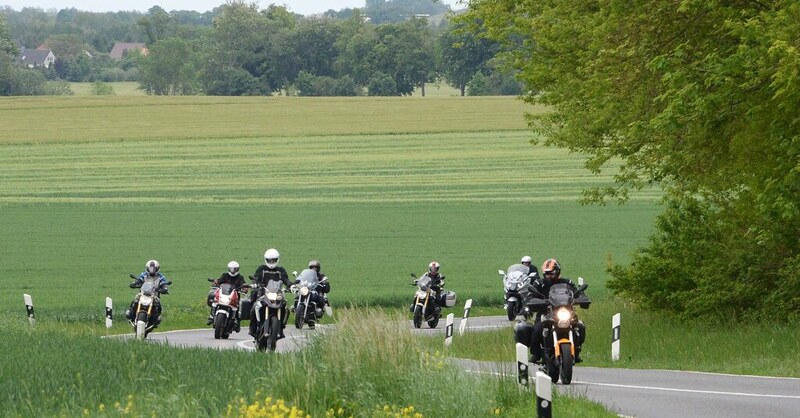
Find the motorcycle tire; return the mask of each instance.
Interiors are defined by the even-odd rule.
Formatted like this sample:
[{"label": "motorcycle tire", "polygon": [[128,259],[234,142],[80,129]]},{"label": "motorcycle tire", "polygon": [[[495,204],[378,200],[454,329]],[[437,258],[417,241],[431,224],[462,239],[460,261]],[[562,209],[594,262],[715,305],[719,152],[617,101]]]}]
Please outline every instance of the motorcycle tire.
[{"label": "motorcycle tire", "polygon": [[440,319],[440,315],[436,314],[434,314],[433,318],[427,321],[429,328],[434,329],[438,324]]},{"label": "motorcycle tire", "polygon": [[276,316],[269,317],[269,334],[266,340],[266,348],[270,351],[275,351],[280,330],[281,324]]},{"label": "motorcycle tire", "polygon": [[418,329],[421,328],[422,318],[423,314],[422,311],[422,306],[420,305],[416,305],[414,309],[413,319],[413,323],[414,327]]},{"label": "motorcycle tire", "polygon": [[303,325],[305,321],[304,314],[305,308],[305,304],[301,303],[296,307],[295,314],[295,327],[298,329],[302,329]]},{"label": "motorcycle tire", "polygon": [[227,321],[227,317],[223,313],[219,313],[215,316],[214,323],[214,339],[221,339]]},{"label": "motorcycle tire", "polygon": [[148,332],[146,330],[148,322],[147,313],[143,311],[138,313],[135,324],[136,324],[136,338],[143,341],[146,337]]},{"label": "motorcycle tire", "polygon": [[560,370],[560,376],[562,384],[567,385],[571,383],[573,371],[573,366],[574,360],[572,354],[571,348],[572,348],[570,343],[562,343],[560,346],[561,353]]},{"label": "motorcycle tire", "polygon": [[507,316],[509,321],[514,321],[517,315],[517,313],[516,304],[513,304],[509,303],[506,308],[507,312]]}]

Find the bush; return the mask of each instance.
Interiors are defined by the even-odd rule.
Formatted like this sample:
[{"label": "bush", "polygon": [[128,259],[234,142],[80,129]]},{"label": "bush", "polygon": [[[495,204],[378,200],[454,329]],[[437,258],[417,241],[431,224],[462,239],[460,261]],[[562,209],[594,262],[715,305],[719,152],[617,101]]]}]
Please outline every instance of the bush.
[{"label": "bush", "polygon": [[376,73],[368,82],[367,88],[369,96],[397,96],[398,94],[397,86],[395,80],[387,74],[383,73]]},{"label": "bush", "polygon": [[14,81],[12,84],[11,95],[23,96],[30,95],[41,95],[45,94],[46,77],[40,71],[33,69],[17,69],[15,72]]},{"label": "bush", "polygon": [[99,81],[97,81],[92,84],[92,95],[101,96],[106,96],[115,94],[113,86]]},{"label": "bush", "polygon": [[45,84],[44,95],[63,96],[74,95],[74,93],[70,86],[70,83],[63,81],[50,81]]},{"label": "bush", "polygon": [[295,82],[294,88],[299,96],[356,96],[360,92],[360,88],[351,77],[347,76],[337,79],[326,76],[317,76],[301,70]]}]

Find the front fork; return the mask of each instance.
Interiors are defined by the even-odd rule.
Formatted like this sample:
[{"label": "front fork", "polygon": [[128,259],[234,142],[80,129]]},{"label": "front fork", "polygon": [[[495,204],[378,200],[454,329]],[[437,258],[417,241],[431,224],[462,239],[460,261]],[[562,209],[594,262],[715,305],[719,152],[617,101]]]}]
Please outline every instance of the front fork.
[{"label": "front fork", "polygon": [[555,358],[560,359],[562,355],[561,350],[561,344],[566,343],[570,343],[570,348],[571,356],[574,360],[575,352],[575,347],[572,328],[568,333],[567,338],[558,338],[558,333],[553,331],[553,339]]}]

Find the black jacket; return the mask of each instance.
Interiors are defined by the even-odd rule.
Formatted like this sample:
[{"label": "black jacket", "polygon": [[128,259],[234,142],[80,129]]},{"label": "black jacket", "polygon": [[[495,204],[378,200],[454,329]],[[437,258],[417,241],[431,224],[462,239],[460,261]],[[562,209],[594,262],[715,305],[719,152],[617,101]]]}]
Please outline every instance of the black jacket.
[{"label": "black jacket", "polygon": [[226,272],[221,274],[221,275],[218,279],[214,280],[213,285],[218,286],[225,283],[229,283],[235,286],[235,287],[239,287],[245,284],[245,278],[239,273],[235,276],[232,277]]},{"label": "black jacket", "polygon": [[256,283],[262,286],[266,286],[269,281],[281,281],[287,287],[291,286],[294,282],[289,281],[287,272],[283,267],[277,266],[273,269],[268,268],[266,265],[260,265],[257,269],[253,276]]},{"label": "black jacket", "polygon": [[534,293],[538,293],[541,297],[546,298],[549,296],[549,292],[551,287],[555,284],[568,284],[574,293],[577,289],[576,285],[569,279],[564,277],[560,277],[559,279],[553,282],[544,278],[539,278],[532,282],[530,286]]},{"label": "black jacket", "polygon": [[327,277],[324,273],[320,271],[321,272],[317,272],[317,277],[320,282],[319,286],[317,287],[317,291],[322,294],[329,293],[331,288],[330,287],[330,282],[328,281],[322,282],[323,279]]}]

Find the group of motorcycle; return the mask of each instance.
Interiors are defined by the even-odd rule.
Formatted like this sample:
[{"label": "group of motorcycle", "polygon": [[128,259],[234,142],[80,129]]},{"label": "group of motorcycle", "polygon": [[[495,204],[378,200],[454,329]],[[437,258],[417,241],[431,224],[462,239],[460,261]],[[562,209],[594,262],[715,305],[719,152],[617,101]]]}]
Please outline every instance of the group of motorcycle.
[{"label": "group of motorcycle", "polygon": [[[213,297],[210,301],[212,310],[212,324],[215,339],[227,339],[232,333],[241,331],[241,319],[250,320],[250,310],[254,307],[257,324],[257,331],[254,338],[256,347],[259,351],[275,351],[278,340],[284,337],[283,330],[287,315],[285,289],[282,283],[273,281],[266,286],[255,284],[245,284],[238,286],[230,283],[212,284]],[[326,314],[333,315],[327,299],[321,291],[323,287],[328,286],[326,276],[320,281],[315,270],[305,269],[299,274],[293,273],[299,282],[289,289],[295,296],[291,310],[295,315],[295,327],[301,330],[305,324],[311,329]],[[169,293],[167,286],[172,282],[160,283],[158,276],[147,277],[142,281],[132,283],[131,288],[140,288],[132,303],[132,314],[128,317],[137,339],[144,339],[160,322],[160,295]],[[242,296],[252,291],[258,292],[254,302]],[[207,279],[213,283],[215,279]],[[137,276],[131,275],[136,281]]]},{"label": "group of motorcycle", "polygon": [[[515,325],[515,339],[529,346],[533,343],[534,324],[541,323],[542,335],[542,368],[555,384],[560,379],[563,384],[570,384],[576,356],[575,334],[578,323],[578,318],[575,312],[575,305],[587,310],[592,302],[585,293],[589,285],[583,283],[576,287],[564,283],[552,284],[547,295],[542,295],[530,284],[538,278],[538,272],[522,264],[512,264],[507,271],[497,270],[503,278],[505,302],[504,306],[509,320],[513,321],[519,316],[523,316],[524,321]],[[533,325],[527,322],[533,320]]]}]

